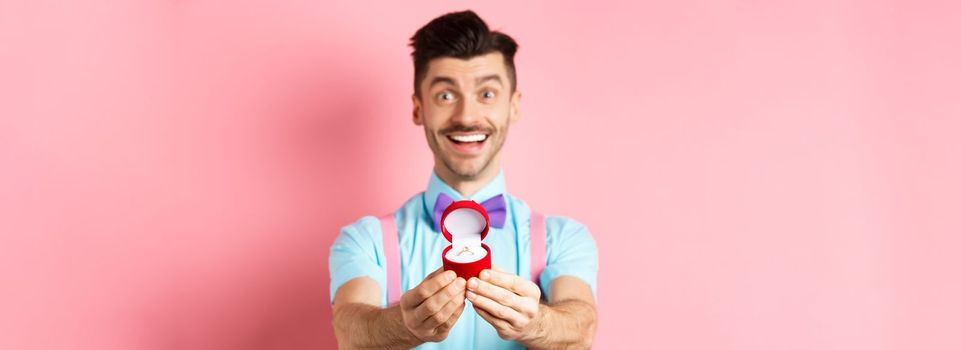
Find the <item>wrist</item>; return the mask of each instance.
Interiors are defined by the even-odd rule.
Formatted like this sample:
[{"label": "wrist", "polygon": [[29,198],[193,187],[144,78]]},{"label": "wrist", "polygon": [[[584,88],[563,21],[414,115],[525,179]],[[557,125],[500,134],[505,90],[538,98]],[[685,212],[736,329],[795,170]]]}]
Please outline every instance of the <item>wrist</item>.
[{"label": "wrist", "polygon": [[538,308],[538,312],[534,319],[532,319],[528,332],[523,333],[526,335],[518,341],[520,342],[529,348],[536,348],[536,345],[543,343],[542,341],[546,336],[549,328],[550,318],[554,310],[545,304],[539,304]]},{"label": "wrist", "polygon": [[408,328],[403,317],[403,314],[399,305],[387,309],[393,322],[393,327],[396,331],[394,332],[399,343],[405,346],[403,348],[413,348],[426,342],[416,336],[411,329]]}]

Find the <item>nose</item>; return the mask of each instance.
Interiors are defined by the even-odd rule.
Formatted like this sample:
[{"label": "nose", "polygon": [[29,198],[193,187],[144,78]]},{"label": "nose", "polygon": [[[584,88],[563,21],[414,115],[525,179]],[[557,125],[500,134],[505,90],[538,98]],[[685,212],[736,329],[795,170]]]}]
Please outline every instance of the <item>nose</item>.
[{"label": "nose", "polygon": [[478,115],[479,109],[477,105],[478,102],[468,98],[464,98],[459,101],[457,108],[452,117],[452,122],[463,125],[470,126],[476,124],[475,123],[482,118]]}]

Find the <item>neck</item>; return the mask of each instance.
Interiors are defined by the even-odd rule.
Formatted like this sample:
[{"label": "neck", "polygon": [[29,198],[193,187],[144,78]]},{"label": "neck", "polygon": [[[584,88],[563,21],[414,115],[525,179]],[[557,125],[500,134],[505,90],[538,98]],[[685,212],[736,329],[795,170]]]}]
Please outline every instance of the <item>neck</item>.
[{"label": "neck", "polygon": [[435,161],[435,165],[434,169],[439,178],[452,188],[465,197],[469,197],[476,193],[493,180],[498,175],[500,168],[499,163],[496,159],[488,165],[488,167],[475,176],[471,177],[463,177],[454,173],[440,162]]}]

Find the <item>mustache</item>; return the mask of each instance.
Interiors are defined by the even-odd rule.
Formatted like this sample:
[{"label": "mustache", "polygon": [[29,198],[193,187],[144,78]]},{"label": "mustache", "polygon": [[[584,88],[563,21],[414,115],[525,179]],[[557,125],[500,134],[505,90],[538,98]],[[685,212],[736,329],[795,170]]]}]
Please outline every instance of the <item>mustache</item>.
[{"label": "mustache", "polygon": [[488,134],[492,134],[494,130],[493,128],[479,125],[471,125],[471,126],[459,124],[457,125],[452,125],[440,130],[440,133],[445,134],[456,132],[482,132]]}]

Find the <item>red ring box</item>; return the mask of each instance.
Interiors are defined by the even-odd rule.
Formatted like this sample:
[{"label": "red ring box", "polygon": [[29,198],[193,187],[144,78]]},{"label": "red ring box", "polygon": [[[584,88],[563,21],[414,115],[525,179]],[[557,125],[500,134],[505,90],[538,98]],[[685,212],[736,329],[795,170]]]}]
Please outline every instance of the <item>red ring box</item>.
[{"label": "red ring box", "polygon": [[[487,211],[479,204],[470,200],[462,200],[453,203],[444,210],[441,219],[441,230],[445,238],[453,244],[443,250],[442,256],[444,270],[450,270],[455,271],[456,275],[465,279],[478,276],[482,270],[491,268],[491,249],[482,242],[489,232],[490,228],[490,221]],[[457,245],[457,250],[451,250]],[[462,250],[466,247],[467,251]]]}]

